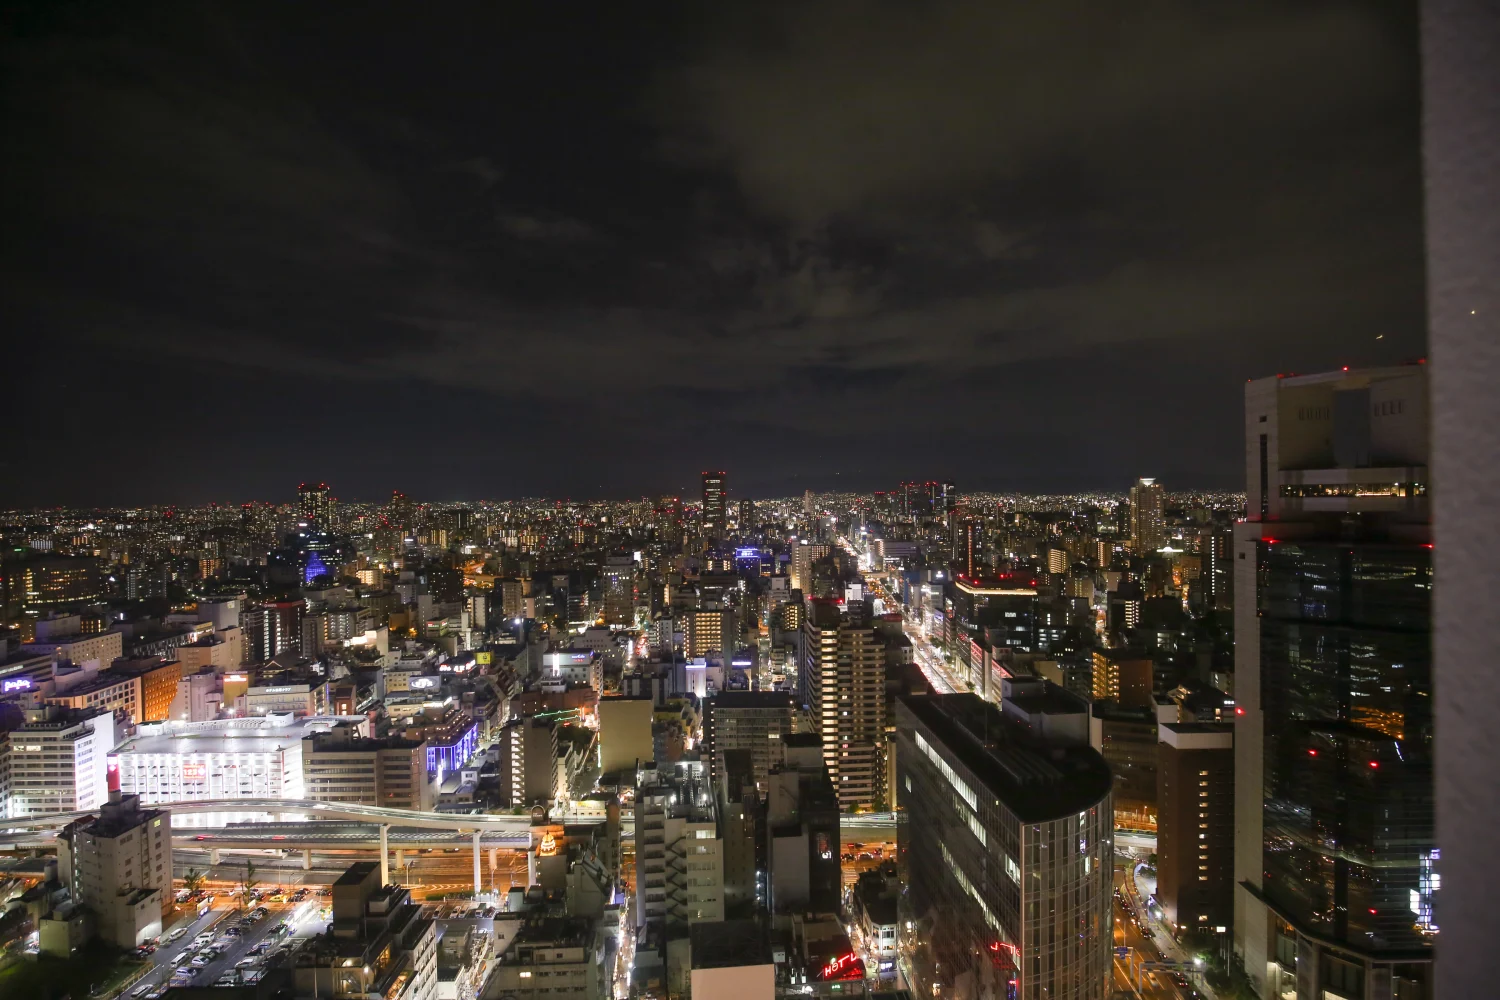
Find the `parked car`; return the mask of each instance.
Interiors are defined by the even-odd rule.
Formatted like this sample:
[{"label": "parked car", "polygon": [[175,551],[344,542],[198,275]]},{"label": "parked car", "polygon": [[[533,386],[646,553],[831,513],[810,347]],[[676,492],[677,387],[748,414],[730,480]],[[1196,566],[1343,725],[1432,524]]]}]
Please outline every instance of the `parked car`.
[{"label": "parked car", "polygon": [[175,966],[181,966],[189,960],[192,956],[191,949],[182,951],[173,958],[172,964]]},{"label": "parked car", "polygon": [[171,931],[165,936],[164,940],[168,942],[174,942],[183,937],[187,932],[187,928],[180,926]]},{"label": "parked car", "polygon": [[211,963],[213,958],[206,954],[193,957],[190,961],[190,966],[195,969],[202,969]]},{"label": "parked car", "polygon": [[130,996],[137,998],[142,997],[151,990],[152,986],[149,982],[142,982],[130,991]]}]

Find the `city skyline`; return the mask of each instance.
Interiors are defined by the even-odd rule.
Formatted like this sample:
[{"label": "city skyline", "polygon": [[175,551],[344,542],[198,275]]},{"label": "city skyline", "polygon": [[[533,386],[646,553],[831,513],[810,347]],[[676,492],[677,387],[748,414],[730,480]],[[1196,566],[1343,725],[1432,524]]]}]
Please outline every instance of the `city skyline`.
[{"label": "city skyline", "polygon": [[326,478],[354,497],[431,482],[445,496],[638,495],[669,484],[686,495],[699,468],[731,468],[746,496],[871,487],[903,477],[916,455],[974,489],[1097,489],[1150,473],[1168,482],[1234,487],[1238,465],[1219,445],[1235,430],[1237,387],[1250,377],[1412,360],[1425,354],[1415,14],[1407,10],[1269,3],[1232,14],[1167,3],[1147,18],[936,3],[924,18],[895,8],[855,17],[841,7],[661,5],[644,18],[610,7],[513,15],[466,3],[437,16],[325,6],[315,20],[270,9],[186,6],[139,19],[101,2],[21,10],[0,45],[15,104],[5,118],[4,199],[11,239],[0,253],[1,321],[14,336],[6,425],[27,428],[0,457],[0,505],[175,502],[271,495],[283,482]]}]

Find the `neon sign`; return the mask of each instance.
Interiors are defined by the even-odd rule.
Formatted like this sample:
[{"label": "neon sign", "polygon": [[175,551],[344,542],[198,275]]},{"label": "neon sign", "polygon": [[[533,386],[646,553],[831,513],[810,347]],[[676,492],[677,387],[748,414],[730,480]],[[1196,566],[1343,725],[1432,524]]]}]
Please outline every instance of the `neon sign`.
[{"label": "neon sign", "polygon": [[864,963],[858,956],[851,952],[834,958],[825,965],[817,978],[822,981],[853,979],[862,979],[864,975]]},{"label": "neon sign", "polygon": [[538,857],[551,857],[557,855],[558,847],[555,836],[551,832],[544,834],[538,846],[537,851]]},{"label": "neon sign", "polygon": [[185,780],[202,780],[206,774],[206,769],[204,765],[198,764],[190,764],[182,766],[182,775]]},{"label": "neon sign", "polygon": [[0,682],[0,693],[9,693],[19,691],[27,691],[32,690],[33,686],[32,680],[26,677],[10,679]]}]

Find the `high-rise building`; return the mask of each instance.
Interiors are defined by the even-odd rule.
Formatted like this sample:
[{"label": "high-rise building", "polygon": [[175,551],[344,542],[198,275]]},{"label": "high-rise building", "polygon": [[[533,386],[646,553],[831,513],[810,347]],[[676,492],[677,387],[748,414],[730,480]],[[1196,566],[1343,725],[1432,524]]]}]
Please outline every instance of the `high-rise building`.
[{"label": "high-rise building", "polygon": [[723,538],[727,529],[727,496],[726,473],[722,471],[703,471],[702,476],[702,514],[705,531],[715,538]]},{"label": "high-rise building", "polygon": [[791,587],[805,594],[811,593],[812,574],[811,569],[813,563],[829,554],[831,548],[825,544],[808,543],[804,539],[791,546]]},{"label": "high-rise building", "polygon": [[1165,545],[1164,507],[1164,488],[1153,478],[1139,478],[1129,492],[1129,526],[1132,548],[1138,555],[1155,551]]},{"label": "high-rise building", "polygon": [[1088,713],[1083,701],[1039,679],[1006,680],[1002,684],[1003,708],[972,694],[899,696],[896,703],[898,777],[904,809],[898,816],[898,850],[907,889],[900,901],[899,944],[916,995],[1101,1000],[1110,995],[1114,816],[1109,767],[1088,744]]},{"label": "high-rise building", "polygon": [[166,810],[141,809],[140,797],[113,790],[101,808],[100,816],[81,819],[65,827],[58,839],[58,879],[68,887],[74,900],[90,908],[96,916],[100,937],[117,947],[131,949],[161,934],[163,913],[171,892],[173,878],[170,815]]},{"label": "high-rise building", "polygon": [[718,830],[715,796],[703,763],[685,761],[638,771],[635,796],[636,834],[636,927],[654,925],[676,930],[701,921],[724,920],[724,897],[723,842]]},{"label": "high-rise building", "polygon": [[241,627],[244,637],[246,662],[263,663],[286,651],[301,652],[302,624],[307,602],[299,600],[273,602],[241,612]]},{"label": "high-rise building", "polygon": [[705,702],[703,730],[705,749],[716,786],[725,777],[725,754],[738,750],[748,752],[751,762],[751,777],[757,789],[763,793],[768,773],[784,761],[784,739],[794,731],[794,703],[790,693],[765,691],[732,691],[718,694]]},{"label": "high-rise building", "polygon": [[1433,907],[1441,863],[1433,827],[1432,580],[1426,368],[1416,365],[1255,380],[1245,387],[1248,520],[1235,526],[1235,948],[1260,995],[1310,1000],[1331,996],[1430,997],[1436,924]]},{"label": "high-rise building", "polygon": [[499,757],[500,797],[503,805],[512,807],[551,803],[556,793],[558,739],[557,728],[546,720],[534,718],[516,718],[508,722],[502,729],[499,741]]},{"label": "high-rise building", "polygon": [[686,613],[683,623],[685,655],[690,658],[705,657],[712,653],[725,654],[732,652],[737,645],[736,620],[735,611],[725,608],[690,611]]},{"label": "high-rise building", "polygon": [[1159,725],[1157,853],[1158,881],[1156,895],[1167,922],[1180,935],[1224,934],[1232,923],[1233,899],[1234,784],[1233,722],[1164,722]]},{"label": "high-rise building", "polygon": [[298,488],[298,510],[301,520],[307,524],[309,528],[326,531],[331,529],[332,506],[333,502],[330,489],[326,483],[320,482],[316,484],[301,483]]},{"label": "high-rise building", "polygon": [[867,618],[842,609],[832,600],[815,599],[808,602],[803,634],[802,697],[823,747],[825,762],[841,807],[884,804],[885,686],[885,644]]},{"label": "high-rise building", "polygon": [[635,561],[629,553],[609,555],[603,567],[605,625],[616,628],[631,626],[634,621],[635,584]]}]

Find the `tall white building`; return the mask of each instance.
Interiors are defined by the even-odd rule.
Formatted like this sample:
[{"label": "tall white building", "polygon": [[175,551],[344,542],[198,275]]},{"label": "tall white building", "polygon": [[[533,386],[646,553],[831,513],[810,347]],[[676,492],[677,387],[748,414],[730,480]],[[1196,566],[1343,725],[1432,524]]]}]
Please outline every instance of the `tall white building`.
[{"label": "tall white building", "polygon": [[161,933],[163,909],[172,888],[171,815],[165,810],[142,809],[138,795],[125,796],[112,791],[98,818],[81,819],[65,828],[58,840],[59,879],[69,888],[72,898],[95,912],[100,937],[121,948],[133,948]]},{"label": "tall white building", "polygon": [[26,723],[11,733],[9,815],[15,818],[98,808],[107,798],[106,758],[115,740],[114,715],[107,713],[91,716],[50,706],[28,711]]},{"label": "tall white building", "polygon": [[636,830],[637,846],[636,879],[637,925],[682,926],[703,921],[724,920],[724,873],[723,842],[718,832],[716,804],[709,777],[701,762],[684,762],[673,765],[671,770],[643,769],[638,773],[636,795]]}]

